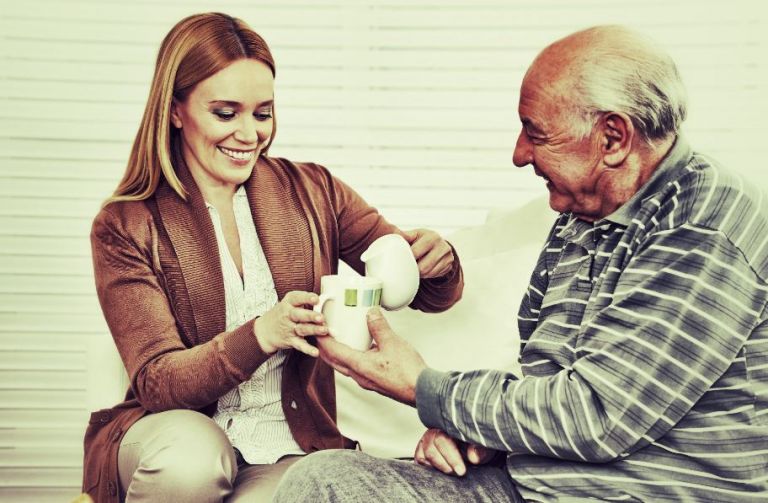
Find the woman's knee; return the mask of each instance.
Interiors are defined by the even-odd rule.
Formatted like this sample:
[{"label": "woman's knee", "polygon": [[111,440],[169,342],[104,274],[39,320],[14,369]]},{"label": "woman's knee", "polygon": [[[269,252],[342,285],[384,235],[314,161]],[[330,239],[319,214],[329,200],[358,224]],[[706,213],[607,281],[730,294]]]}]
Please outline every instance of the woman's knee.
[{"label": "woman's knee", "polygon": [[237,470],[237,465],[233,449],[223,431],[207,416],[193,411],[183,410],[174,410],[147,416],[130,429],[123,441],[120,451],[134,449],[138,454],[127,492],[144,491],[171,492],[178,498],[183,498],[185,494],[194,496],[194,500],[203,501],[219,499],[230,490]]}]

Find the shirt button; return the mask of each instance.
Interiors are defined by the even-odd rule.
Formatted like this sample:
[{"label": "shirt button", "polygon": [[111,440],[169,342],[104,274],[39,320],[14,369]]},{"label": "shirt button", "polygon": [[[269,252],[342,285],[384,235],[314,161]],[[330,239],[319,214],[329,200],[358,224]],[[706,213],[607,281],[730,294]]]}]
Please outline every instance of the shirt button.
[{"label": "shirt button", "polygon": [[109,481],[108,486],[108,492],[110,496],[115,496],[117,493],[117,489],[116,485],[113,481]]},{"label": "shirt button", "polygon": [[290,404],[290,407],[295,410],[298,408],[297,404],[295,400],[292,400]]}]

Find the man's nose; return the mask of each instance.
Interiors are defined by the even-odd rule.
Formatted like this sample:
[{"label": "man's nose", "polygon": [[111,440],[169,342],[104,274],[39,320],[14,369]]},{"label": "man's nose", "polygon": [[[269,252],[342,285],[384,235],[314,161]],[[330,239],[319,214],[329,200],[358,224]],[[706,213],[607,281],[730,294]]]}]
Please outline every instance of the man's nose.
[{"label": "man's nose", "polygon": [[522,167],[533,163],[532,146],[530,142],[527,138],[523,129],[518,136],[513,154],[513,163],[518,167]]}]

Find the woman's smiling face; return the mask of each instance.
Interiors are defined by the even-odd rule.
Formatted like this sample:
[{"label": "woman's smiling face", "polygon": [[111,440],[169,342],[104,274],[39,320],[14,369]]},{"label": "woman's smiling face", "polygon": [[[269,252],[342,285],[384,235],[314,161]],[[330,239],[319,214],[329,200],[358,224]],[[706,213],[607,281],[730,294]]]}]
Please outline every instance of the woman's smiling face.
[{"label": "woman's smiling face", "polygon": [[180,130],[183,157],[194,179],[205,194],[207,188],[215,190],[230,186],[233,191],[249,177],[261,152],[268,143],[273,130],[274,77],[268,65],[254,59],[240,59],[196,85],[184,102],[174,100],[171,111],[171,123]]}]

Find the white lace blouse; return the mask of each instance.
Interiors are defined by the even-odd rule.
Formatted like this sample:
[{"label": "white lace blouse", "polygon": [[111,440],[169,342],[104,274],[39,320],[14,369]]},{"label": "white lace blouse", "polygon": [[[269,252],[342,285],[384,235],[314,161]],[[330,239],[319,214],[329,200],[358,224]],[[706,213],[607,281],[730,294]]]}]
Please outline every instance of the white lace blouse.
[{"label": "white lace blouse", "polygon": [[[281,404],[281,381],[283,365],[288,354],[287,350],[280,350],[259,367],[249,379],[220,398],[213,419],[223,429],[234,447],[238,449],[248,464],[269,464],[288,454],[304,454],[290,432]],[[269,267],[258,237],[245,190],[242,185],[236,192],[233,199],[234,214],[240,239],[243,275],[242,280],[226,244],[219,215],[213,206],[206,203],[215,229],[224,280],[226,307],[226,330],[233,330],[256,316],[262,315],[277,303],[277,295]]]}]

